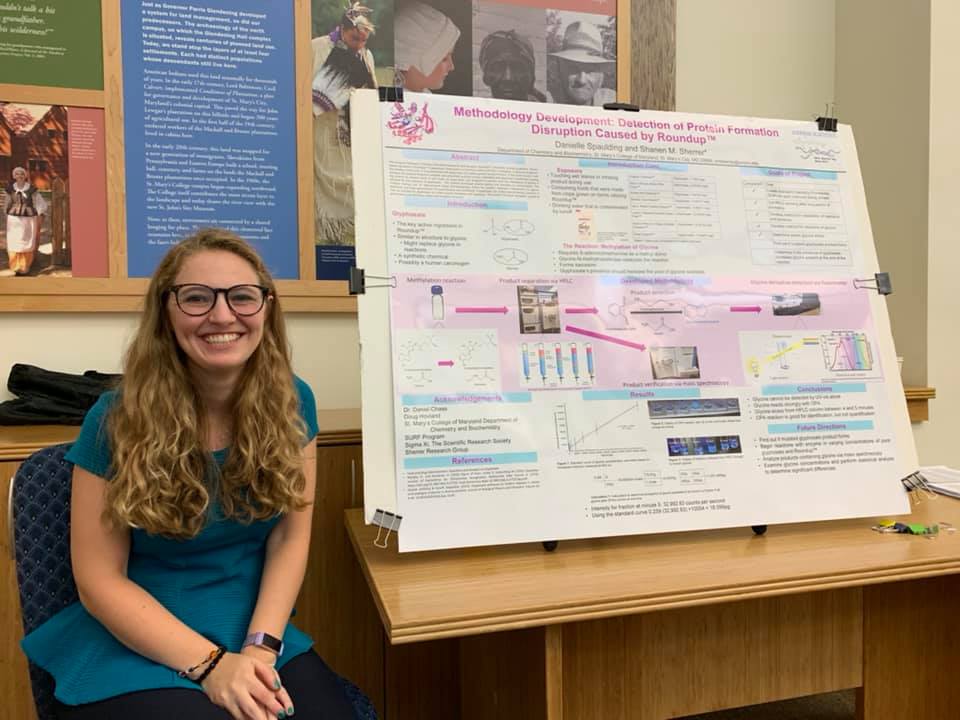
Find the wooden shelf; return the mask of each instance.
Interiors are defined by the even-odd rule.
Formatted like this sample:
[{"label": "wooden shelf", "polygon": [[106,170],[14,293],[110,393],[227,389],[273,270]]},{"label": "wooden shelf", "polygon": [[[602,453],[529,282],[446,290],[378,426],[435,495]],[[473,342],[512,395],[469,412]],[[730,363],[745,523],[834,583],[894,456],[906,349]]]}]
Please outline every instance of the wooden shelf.
[{"label": "wooden shelf", "polygon": [[928,401],[936,398],[936,392],[935,388],[927,387],[904,387],[908,410],[908,412],[911,422],[921,422],[929,420],[929,412]]},{"label": "wooden shelf", "polygon": [[[34,426],[0,426],[0,461],[20,461],[44,447],[56,444],[71,442],[75,439],[79,431],[79,426],[46,425]],[[318,424],[320,429],[317,439],[317,446],[350,445],[361,444],[360,411],[358,408],[318,410]]]}]

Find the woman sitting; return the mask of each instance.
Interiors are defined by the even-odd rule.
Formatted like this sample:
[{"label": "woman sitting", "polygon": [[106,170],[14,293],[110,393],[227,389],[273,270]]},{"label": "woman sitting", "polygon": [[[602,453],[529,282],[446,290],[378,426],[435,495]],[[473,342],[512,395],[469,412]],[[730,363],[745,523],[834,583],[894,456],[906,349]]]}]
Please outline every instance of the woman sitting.
[{"label": "woman sitting", "polygon": [[80,599],[24,638],[23,646],[29,657],[55,678],[58,717],[67,720],[227,719],[260,720],[298,715],[307,718],[353,718],[341,681],[310,648],[312,641],[288,622],[303,579],[308,555],[316,475],[316,409],[311,389],[292,373],[284,320],[273,280],[258,255],[240,237],[212,228],[182,241],[165,256],[151,279],[140,324],[126,355],[123,380],[116,391],[105,394],[89,412],[67,459],[74,463],[71,517],[71,555]]}]

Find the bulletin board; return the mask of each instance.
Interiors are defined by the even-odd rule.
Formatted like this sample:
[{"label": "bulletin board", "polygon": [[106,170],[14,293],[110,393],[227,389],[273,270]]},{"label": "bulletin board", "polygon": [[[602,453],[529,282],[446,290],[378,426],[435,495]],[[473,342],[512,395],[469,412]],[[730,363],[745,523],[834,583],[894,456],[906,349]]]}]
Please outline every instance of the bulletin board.
[{"label": "bulletin board", "polygon": [[[312,0],[313,95],[316,264],[318,279],[344,279],[355,262],[356,232],[351,158],[358,148],[351,146],[349,97],[343,90],[344,69],[359,64],[349,84],[356,89],[390,86],[437,96],[479,97],[539,103],[597,107],[628,98],[641,107],[669,110],[674,108],[675,0],[641,0],[626,8],[616,0],[366,0],[345,10],[351,22],[343,22],[344,6],[327,0]],[[642,21],[641,43],[630,43],[632,18]],[[362,65],[344,49],[357,46],[360,35],[367,41],[360,53]],[[357,29],[344,30],[351,23]]]},{"label": "bulletin board", "polygon": [[[356,312],[356,304],[342,279],[319,279],[315,220],[314,125],[311,96],[319,5],[328,0],[285,0],[290,6],[281,10],[261,0],[123,3],[119,0],[48,0],[12,3],[0,11],[0,59],[5,70],[0,85],[0,180],[5,202],[14,168],[23,167],[46,210],[39,237],[45,249],[25,276],[15,276],[11,266],[0,267],[0,312],[131,312],[139,309],[152,267],[165,249],[163,235],[184,234],[191,220],[202,221],[211,204],[231,205],[228,187],[238,176],[237,166],[254,167],[261,179],[249,185],[231,213],[273,246],[257,245],[277,278],[285,309],[296,312]],[[255,152],[267,112],[274,115],[276,156],[250,159],[235,147],[214,147],[216,152],[198,152],[194,141],[217,132],[213,120],[178,141],[169,130],[173,113],[156,104],[178,89],[171,77],[181,74],[201,103],[204,93],[278,98],[275,106],[244,115],[250,128],[247,152]],[[630,1],[616,0],[616,47],[632,49],[616,55],[616,99],[650,102],[631,82],[631,61],[654,62],[653,49],[631,41]],[[293,74],[265,88],[226,35],[240,33],[256,40],[264,56],[287,53],[288,63],[275,66]],[[209,164],[210,192],[180,191],[175,163]],[[674,0],[651,0],[634,13],[638,21],[654,4],[673,21]],[[670,79],[667,103],[672,104],[673,58],[664,66]],[[255,197],[258,181],[273,199],[263,204]],[[228,14],[235,24],[227,33],[221,30]],[[169,73],[170,62],[182,63],[183,72]],[[273,25],[263,16],[279,16],[285,25]],[[225,116],[225,99],[211,116]],[[284,216],[284,223],[264,226],[271,218]],[[207,57],[199,61],[190,56],[206,48]],[[223,83],[216,83],[217,72],[225,67]],[[135,39],[124,27],[141,28]],[[179,19],[172,5],[185,9]],[[178,210],[185,222],[173,222]],[[197,85],[197,72],[206,80]]]}]

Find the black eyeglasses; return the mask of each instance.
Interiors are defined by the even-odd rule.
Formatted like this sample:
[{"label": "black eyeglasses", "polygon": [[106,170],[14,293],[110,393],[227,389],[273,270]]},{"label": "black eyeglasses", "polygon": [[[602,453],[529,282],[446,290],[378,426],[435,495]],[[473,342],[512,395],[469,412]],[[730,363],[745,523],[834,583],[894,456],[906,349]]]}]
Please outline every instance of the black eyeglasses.
[{"label": "black eyeglasses", "polygon": [[247,284],[237,285],[227,288],[214,288],[201,284],[181,284],[170,287],[169,292],[173,294],[178,308],[184,313],[191,316],[201,316],[207,314],[214,308],[218,294],[222,293],[230,309],[238,316],[251,316],[256,314],[263,308],[270,289],[264,286]]}]

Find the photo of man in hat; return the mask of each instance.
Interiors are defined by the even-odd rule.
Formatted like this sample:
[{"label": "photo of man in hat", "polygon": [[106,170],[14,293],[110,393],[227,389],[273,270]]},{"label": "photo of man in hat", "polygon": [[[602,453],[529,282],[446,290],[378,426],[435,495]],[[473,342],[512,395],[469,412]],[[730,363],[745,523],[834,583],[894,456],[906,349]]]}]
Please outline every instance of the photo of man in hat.
[{"label": "photo of man in hat", "polygon": [[533,45],[527,37],[513,30],[498,30],[488,34],[482,41],[479,54],[479,63],[482,73],[483,83],[489,87],[492,98],[503,99],[548,102],[546,95],[534,87],[536,76],[536,63]]},{"label": "photo of man in hat", "polygon": [[548,75],[551,81],[549,87],[555,102],[570,104],[599,106],[616,100],[616,91],[603,86],[605,77],[615,70],[615,60],[605,55],[600,25],[587,21],[577,20],[568,24],[564,31],[561,50],[547,54],[556,69]]}]

